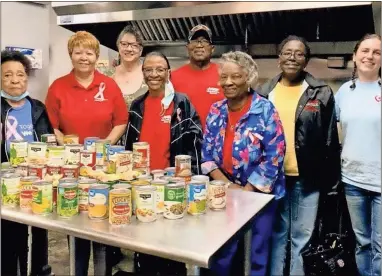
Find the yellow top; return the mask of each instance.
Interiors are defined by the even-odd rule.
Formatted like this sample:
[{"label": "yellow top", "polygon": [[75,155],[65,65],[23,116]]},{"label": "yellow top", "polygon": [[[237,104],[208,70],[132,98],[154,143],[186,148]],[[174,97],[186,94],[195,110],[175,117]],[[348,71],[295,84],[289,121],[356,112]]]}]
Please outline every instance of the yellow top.
[{"label": "yellow top", "polygon": [[290,87],[285,86],[280,83],[278,83],[273,91],[273,102],[279,114],[284,130],[285,137],[286,141],[286,153],[284,162],[285,174],[289,176],[297,176],[299,175],[297,162],[295,148],[295,115],[299,100],[302,94],[302,85]]}]

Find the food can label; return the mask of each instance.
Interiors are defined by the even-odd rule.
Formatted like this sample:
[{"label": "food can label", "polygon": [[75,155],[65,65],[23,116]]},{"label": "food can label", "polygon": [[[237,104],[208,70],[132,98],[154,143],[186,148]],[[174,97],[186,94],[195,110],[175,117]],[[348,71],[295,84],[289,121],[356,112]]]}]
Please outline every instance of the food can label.
[{"label": "food can label", "polygon": [[165,206],[164,217],[170,219],[178,219],[183,217],[184,215],[185,208],[184,203],[185,199],[184,194],[185,196],[185,189],[184,187],[174,188],[170,188],[166,187],[165,189],[164,206]]},{"label": "food can label", "polygon": [[20,201],[19,194],[20,196],[20,177],[16,177],[8,178],[2,177],[1,180],[2,186],[1,184],[2,190],[2,204],[6,206],[10,206],[15,207],[19,205]]},{"label": "food can label", "polygon": [[209,204],[208,204],[211,209],[222,209],[226,207],[226,196],[227,198],[226,192],[227,188],[226,185],[209,185],[208,194]]},{"label": "food can label", "polygon": [[96,152],[96,141],[100,139],[97,138],[85,138],[84,143],[84,149],[88,151],[95,152]]},{"label": "food can label", "polygon": [[78,186],[78,194],[79,206],[79,210],[80,212],[84,212],[88,211],[89,192],[89,184],[85,184],[79,183]]},{"label": "food can label", "polygon": [[40,179],[43,179],[45,177],[47,170],[48,169],[44,166],[40,166],[42,167],[29,167],[28,170],[28,175],[31,176],[36,176]]},{"label": "food can label", "polygon": [[47,144],[41,144],[43,143],[36,144],[30,143],[28,146],[28,158],[33,158],[42,159],[44,162],[47,154]]},{"label": "food can label", "polygon": [[12,142],[11,140],[10,145],[10,160],[11,166],[17,166],[20,164],[25,162],[28,154],[28,143],[26,142]]},{"label": "food can label", "polygon": [[155,203],[156,209],[156,213],[163,213],[165,209],[164,204],[164,199],[165,185],[158,185],[152,184],[153,187],[154,185],[157,189],[155,195],[156,193],[156,199]]},{"label": "food can label", "polygon": [[32,189],[33,189],[32,209],[33,213],[38,214],[48,214],[52,212],[52,185],[48,185],[38,186],[33,185]]},{"label": "food can label", "polygon": [[109,223],[113,225],[121,225],[130,223],[132,210],[131,209],[131,191],[126,189],[126,193],[120,194],[116,194],[110,193],[110,198],[109,219]]},{"label": "food can label", "polygon": [[94,219],[104,219],[108,218],[108,195],[109,191],[106,189],[89,189],[89,201],[88,212],[89,218]]},{"label": "food can label", "polygon": [[48,160],[47,162],[50,166],[51,165],[63,166],[65,163],[65,149],[62,147],[57,148],[55,147],[48,147]]},{"label": "food can label", "polygon": [[139,191],[136,190],[136,215],[139,221],[144,222],[151,222],[155,220],[156,220],[155,203],[155,192]]},{"label": "food can label", "polygon": [[80,161],[80,158],[81,146],[67,146],[65,149],[65,164],[68,165],[79,165]]},{"label": "food can label", "polygon": [[175,164],[176,176],[183,177],[191,176],[192,175],[191,166],[191,157],[187,155],[181,155],[175,157]]},{"label": "food can label", "polygon": [[66,217],[72,217],[78,213],[78,204],[77,191],[78,193],[77,187],[58,187],[57,206],[57,212],[59,216]]},{"label": "food can label", "polygon": [[129,171],[132,171],[133,167],[133,153],[131,152],[118,152],[116,158],[116,173],[121,173]]},{"label": "food can label", "polygon": [[195,215],[197,214],[201,214],[205,213],[206,209],[206,203],[207,195],[206,186],[205,184],[201,184],[195,185],[191,183],[188,186],[188,213]]}]

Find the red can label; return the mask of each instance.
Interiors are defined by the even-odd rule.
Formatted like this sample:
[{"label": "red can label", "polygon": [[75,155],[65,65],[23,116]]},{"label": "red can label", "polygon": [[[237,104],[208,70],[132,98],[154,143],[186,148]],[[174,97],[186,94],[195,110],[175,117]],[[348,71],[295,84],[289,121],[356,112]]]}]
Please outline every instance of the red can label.
[{"label": "red can label", "polygon": [[79,167],[74,165],[66,165],[62,167],[61,173],[63,176],[63,178],[78,178],[79,174]]},{"label": "red can label", "polygon": [[43,179],[45,177],[47,169],[45,166],[30,166],[28,169],[28,175],[31,176],[36,176],[40,179]]},{"label": "red can label", "polygon": [[48,165],[47,168],[47,174],[50,175],[57,175],[61,174],[61,170],[62,170],[61,166],[51,165],[52,166]]}]

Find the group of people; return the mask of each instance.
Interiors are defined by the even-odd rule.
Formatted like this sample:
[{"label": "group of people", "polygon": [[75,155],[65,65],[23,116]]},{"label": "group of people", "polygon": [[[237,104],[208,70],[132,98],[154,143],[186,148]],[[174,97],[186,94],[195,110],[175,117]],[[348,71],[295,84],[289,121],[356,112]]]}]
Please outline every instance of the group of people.
[{"label": "group of people", "polygon": [[[320,196],[344,186],[347,204],[356,240],[355,256],[359,275],[381,275],[381,253],[380,211],[381,205],[381,92],[380,69],[381,36],[374,34],[365,36],[356,45],[353,53],[354,71],[350,81],[343,84],[335,96],[327,84],[315,78],[305,70],[311,55],[309,46],[305,39],[297,36],[289,36],[280,43],[278,61],[281,73],[260,86],[256,85],[258,80],[258,66],[250,55],[239,51],[223,54],[219,63],[212,63],[211,58],[214,48],[211,30],[206,25],[198,25],[190,30],[187,46],[189,63],[172,72],[166,56],[159,52],[148,53],[142,60],[143,39],[138,30],[131,26],[124,28],[117,40],[119,63],[112,78],[97,71],[95,66],[100,52],[100,43],[92,34],[82,31],[75,33],[68,42],[68,51],[74,68],[70,73],[54,81],[49,88],[45,104],[28,96],[27,84],[30,67],[28,61],[21,53],[3,51],[1,59],[2,89],[1,93],[2,153],[9,151],[8,141],[20,138],[29,141],[38,141],[43,133],[54,133],[59,144],[63,144],[63,135],[77,134],[81,144],[86,137],[94,136],[111,140],[112,144],[121,143],[130,151],[134,142],[144,141],[150,143],[151,157],[150,169],[162,169],[174,165],[176,155],[185,154],[192,156],[192,173],[209,175],[210,179],[230,182],[229,188],[252,192],[274,194],[275,200],[259,213],[252,225],[251,275],[304,275],[302,253],[310,243],[314,231]],[[2,220],[2,275],[16,275],[18,262],[22,276],[26,274],[27,228],[21,224]],[[93,248],[95,275],[110,275],[120,253],[118,249],[82,239],[76,239],[76,276],[88,275],[91,244]],[[218,253],[208,272],[214,275],[237,275],[237,270],[243,261],[238,237],[223,247]],[[135,266],[138,273],[154,275],[176,275],[186,272],[183,264],[135,252]],[[32,275],[38,275],[47,263],[47,234],[45,230],[33,227]],[[34,130],[28,135],[22,135],[21,128],[26,126]],[[7,162],[7,155],[1,154],[2,162]]]}]

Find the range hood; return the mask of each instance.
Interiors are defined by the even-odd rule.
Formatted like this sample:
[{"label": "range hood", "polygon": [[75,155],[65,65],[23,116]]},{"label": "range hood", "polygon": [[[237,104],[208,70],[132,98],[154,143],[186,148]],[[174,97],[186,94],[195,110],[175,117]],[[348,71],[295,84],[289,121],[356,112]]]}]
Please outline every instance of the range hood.
[{"label": "range hood", "polygon": [[116,49],[116,40],[119,33],[126,25],[136,26],[141,32],[145,41],[145,50],[150,50],[162,47],[173,56],[186,55],[183,47],[186,43],[189,30],[197,24],[206,24],[211,28],[213,35],[213,40],[217,49],[216,56],[229,49],[245,49],[254,55],[261,56],[273,56],[277,54],[276,45],[289,34],[304,36],[310,43],[313,55],[338,55],[351,54],[355,42],[365,34],[380,31],[380,26],[375,26],[375,21],[380,23],[381,14],[380,3],[370,2],[65,2],[52,2],[52,6],[57,14],[57,24],[72,31],[86,30],[94,34],[102,44],[112,49]]}]

